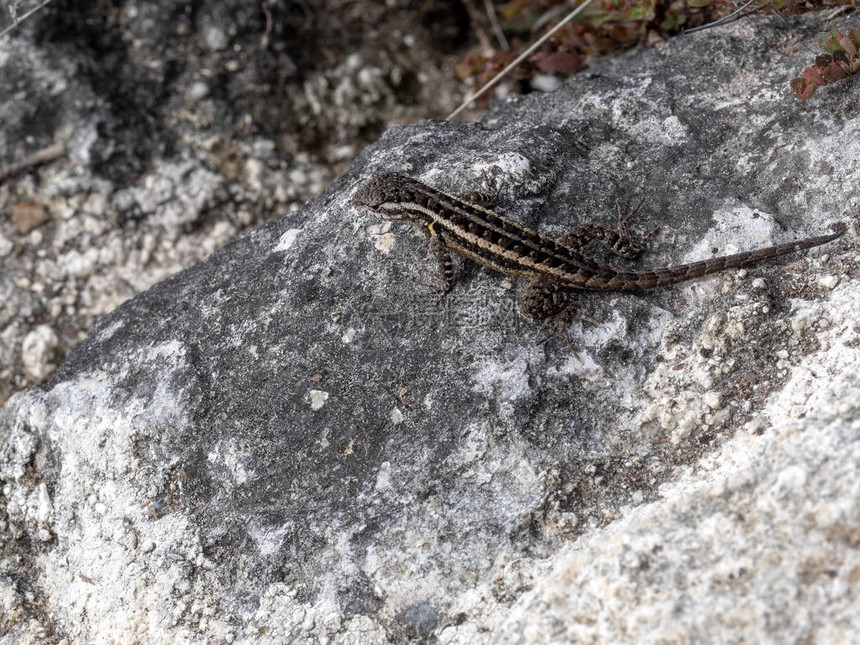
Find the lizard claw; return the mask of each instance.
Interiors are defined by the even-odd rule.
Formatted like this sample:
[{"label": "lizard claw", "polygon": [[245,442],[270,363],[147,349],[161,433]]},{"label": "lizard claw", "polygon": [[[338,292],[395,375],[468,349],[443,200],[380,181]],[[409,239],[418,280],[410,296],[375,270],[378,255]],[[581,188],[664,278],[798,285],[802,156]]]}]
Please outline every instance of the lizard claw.
[{"label": "lizard claw", "polygon": [[620,202],[616,199],[616,208],[618,216],[618,222],[615,231],[617,235],[617,239],[612,246],[612,251],[621,257],[628,259],[633,259],[639,256],[645,249],[649,240],[659,231],[659,227],[654,229],[644,237],[634,236],[628,228],[628,224],[631,219],[641,208],[645,201],[643,197],[637,204],[637,205],[626,214],[623,213]]},{"label": "lizard claw", "polygon": [[436,295],[437,297],[434,303],[434,306],[438,306],[441,301],[450,289],[440,281],[435,283],[421,279],[419,279],[415,282],[421,285],[427,287],[427,290],[417,290],[413,291],[414,295],[422,297]]},{"label": "lizard claw", "polygon": [[616,199],[616,207],[618,215],[618,221],[619,229],[627,230],[627,224],[639,211],[644,203],[645,198],[642,198],[633,209],[626,214],[623,214],[620,202]]}]

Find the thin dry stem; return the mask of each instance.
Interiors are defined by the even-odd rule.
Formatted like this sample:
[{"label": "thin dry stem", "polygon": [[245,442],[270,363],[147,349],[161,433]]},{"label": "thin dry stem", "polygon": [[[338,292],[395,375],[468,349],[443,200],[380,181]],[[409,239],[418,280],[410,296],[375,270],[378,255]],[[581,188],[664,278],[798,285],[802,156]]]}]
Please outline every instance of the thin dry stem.
[{"label": "thin dry stem", "polygon": [[1,32],[0,33],[0,38],[4,37],[15,29],[18,25],[51,2],[53,0],[44,0],[40,4],[22,15],[20,17],[16,15],[18,2],[15,2],[9,9],[12,16],[13,24],[8,27]]},{"label": "thin dry stem", "polygon": [[459,107],[446,117],[446,121],[452,119],[465,109],[470,103],[480,97],[496,84],[509,72],[513,69],[532,53],[541,45],[565,25],[582,12],[594,0],[586,0],[581,5],[572,11],[555,26],[545,34],[488,82],[476,93],[465,100]]},{"label": "thin dry stem", "polygon": [[58,159],[66,155],[65,143],[57,142],[48,147],[38,151],[21,161],[0,169],[0,182],[13,177],[29,169]]},{"label": "thin dry stem", "polygon": [[509,50],[510,46],[499,23],[495,8],[491,0],[484,0],[484,6],[494,34],[496,37],[502,50]]}]

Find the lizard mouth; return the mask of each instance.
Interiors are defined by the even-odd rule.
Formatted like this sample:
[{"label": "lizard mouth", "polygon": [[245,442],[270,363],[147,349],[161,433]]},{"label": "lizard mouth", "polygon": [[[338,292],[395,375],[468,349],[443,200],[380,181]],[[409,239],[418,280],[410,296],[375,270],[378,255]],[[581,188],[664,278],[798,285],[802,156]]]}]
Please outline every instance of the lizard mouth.
[{"label": "lizard mouth", "polygon": [[385,202],[373,208],[372,211],[383,220],[392,221],[407,219],[407,216],[400,204],[392,202]]},{"label": "lizard mouth", "polygon": [[371,216],[387,221],[395,221],[405,219],[403,209],[396,202],[369,203],[354,199],[352,204],[362,215]]}]

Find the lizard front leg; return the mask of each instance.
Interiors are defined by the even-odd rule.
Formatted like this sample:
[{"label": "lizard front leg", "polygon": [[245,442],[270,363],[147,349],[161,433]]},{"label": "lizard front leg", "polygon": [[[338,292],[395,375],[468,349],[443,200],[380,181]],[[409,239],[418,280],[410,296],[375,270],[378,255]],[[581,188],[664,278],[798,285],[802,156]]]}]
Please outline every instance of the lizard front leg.
[{"label": "lizard front leg", "polygon": [[438,293],[436,304],[452,289],[455,279],[453,261],[449,250],[446,244],[442,233],[435,230],[434,224],[430,223],[425,230],[428,241],[428,245],[432,254],[437,261],[439,266],[439,271],[436,277],[438,278],[441,284],[427,284],[433,289],[433,293]]}]

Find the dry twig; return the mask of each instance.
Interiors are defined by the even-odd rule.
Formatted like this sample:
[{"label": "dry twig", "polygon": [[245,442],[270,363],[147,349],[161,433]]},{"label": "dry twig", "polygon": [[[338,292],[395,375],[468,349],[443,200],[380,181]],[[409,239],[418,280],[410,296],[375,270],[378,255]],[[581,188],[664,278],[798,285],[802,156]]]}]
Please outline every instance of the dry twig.
[{"label": "dry twig", "polygon": [[459,107],[446,117],[446,121],[452,119],[465,109],[469,104],[481,96],[492,87],[548,39],[565,25],[582,12],[593,0],[586,0],[582,4],[571,12],[564,18],[552,29],[545,34],[488,82],[476,93],[465,100]]},{"label": "dry twig", "polygon": [[44,7],[52,1],[50,0],[43,0],[40,4],[19,17],[16,14],[17,6],[17,2],[9,8],[12,15],[13,24],[8,27],[1,32],[0,33],[0,39],[12,31],[22,22]]},{"label": "dry twig", "polygon": [[17,175],[29,169],[55,160],[63,157],[67,154],[65,144],[61,142],[57,142],[33,154],[21,161],[0,169],[0,182],[4,181]]}]

